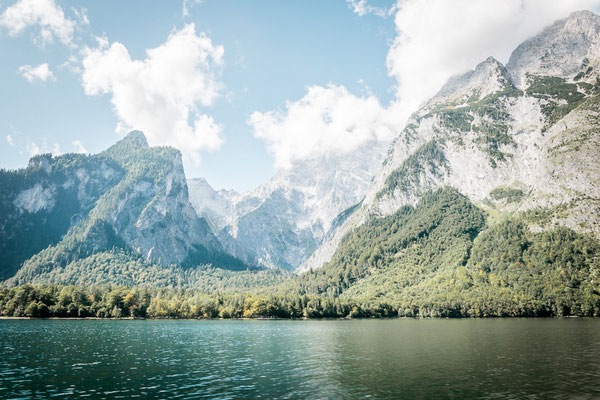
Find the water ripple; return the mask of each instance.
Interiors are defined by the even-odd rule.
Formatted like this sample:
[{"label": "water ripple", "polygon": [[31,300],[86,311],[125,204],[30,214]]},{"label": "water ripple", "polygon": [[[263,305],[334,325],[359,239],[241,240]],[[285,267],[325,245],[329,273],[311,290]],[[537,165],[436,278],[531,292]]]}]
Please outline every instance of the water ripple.
[{"label": "water ripple", "polygon": [[0,320],[0,398],[42,399],[53,398],[168,398],[187,399],[210,398],[228,399],[247,398],[282,399],[431,398],[539,399],[568,398],[600,398],[600,320],[584,319],[517,319],[513,320],[410,320],[322,321],[59,321]]}]

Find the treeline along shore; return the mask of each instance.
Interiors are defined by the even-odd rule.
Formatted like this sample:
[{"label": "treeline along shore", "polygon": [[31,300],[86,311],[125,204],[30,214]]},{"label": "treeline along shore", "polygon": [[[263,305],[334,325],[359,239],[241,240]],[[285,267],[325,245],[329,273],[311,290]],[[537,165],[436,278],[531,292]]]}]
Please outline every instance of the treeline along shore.
[{"label": "treeline along shore", "polygon": [[97,286],[87,287],[70,285],[42,284],[29,284],[15,287],[0,287],[0,317],[58,318],[145,318],[154,319],[253,318],[379,318],[406,317],[541,317],[564,316],[598,316],[597,308],[575,308],[567,309],[557,304],[550,304],[546,307],[529,308],[517,303],[487,303],[462,305],[458,302],[443,304],[430,304],[418,306],[394,305],[383,302],[348,300],[337,297],[310,295],[247,293],[207,293],[192,289],[178,289],[147,287]]},{"label": "treeline along shore", "polygon": [[9,288],[0,288],[0,316],[10,317],[57,318],[157,318],[189,319],[212,318],[297,318],[392,317],[398,316],[397,310],[387,304],[371,305],[354,302],[344,302],[337,298],[328,298],[317,296],[297,296],[218,293],[207,294],[193,289],[170,289],[150,287],[133,287],[97,286],[93,287],[50,285],[28,285]]}]

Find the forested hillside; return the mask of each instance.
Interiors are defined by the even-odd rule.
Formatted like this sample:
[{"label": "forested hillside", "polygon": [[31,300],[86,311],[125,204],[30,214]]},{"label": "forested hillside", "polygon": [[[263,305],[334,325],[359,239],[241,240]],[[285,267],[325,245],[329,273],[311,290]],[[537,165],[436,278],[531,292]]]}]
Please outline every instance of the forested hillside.
[{"label": "forested hillside", "polygon": [[[466,73],[453,77],[411,116],[385,156],[378,141],[362,149],[360,156],[316,158],[278,174],[268,183],[246,194],[212,190],[206,181],[196,181],[195,210],[191,204],[180,152],[170,147],[149,147],[144,134],[134,131],[99,155],[34,156],[26,169],[0,172],[0,279],[4,279],[0,302],[1,315],[200,317],[320,317],[377,316],[451,317],[600,315],[600,118],[600,17],[583,10],[557,22],[516,48],[505,66],[491,56]],[[199,214],[211,218],[210,226]],[[297,275],[282,270],[296,268]]]},{"label": "forested hillside", "polygon": [[[87,261],[90,265],[68,271],[69,281],[86,287],[36,286],[27,285],[1,291],[0,314],[19,316],[95,316],[105,317],[126,316],[190,318],[219,317],[310,317],[382,317],[401,316],[424,317],[555,316],[571,315],[584,316],[600,316],[600,243],[593,237],[579,234],[562,227],[535,233],[527,227],[534,221],[539,224],[540,215],[532,213],[492,220],[486,224],[484,212],[453,188],[444,188],[426,193],[416,207],[407,206],[390,216],[370,221],[346,236],[331,262],[323,268],[294,277],[277,270],[229,271],[207,267],[184,270],[177,267],[165,268],[159,265],[142,267],[121,253],[102,254]],[[104,269],[102,276],[113,277],[104,281],[76,280],[84,271]],[[57,273],[32,282],[60,282],[64,277]],[[108,286],[115,282],[122,287]]]},{"label": "forested hillside", "polygon": [[31,158],[28,168],[13,171],[5,170],[0,171],[0,254],[0,279],[12,276],[25,260],[47,247],[58,243],[72,225],[78,223],[93,206],[96,200],[112,186],[116,184],[123,175],[123,171],[114,160],[100,155],[88,156],[77,154],[68,154],[54,158],[49,154],[42,154]]},{"label": "forested hillside", "polygon": [[189,269],[207,265],[228,270],[247,270],[248,266],[226,253],[204,219],[198,217],[188,200],[186,183],[179,151],[166,147],[149,147],[142,132],[132,132],[123,139],[99,155],[68,154],[55,157],[49,154],[33,157],[27,168],[14,171],[1,171],[0,177],[0,249],[3,253],[0,269],[0,278],[10,278],[9,284],[20,284],[28,282],[55,282],[65,284],[146,284],[152,282],[159,286],[168,286],[175,281],[178,286],[191,284],[194,278],[182,278]]},{"label": "forested hillside", "polygon": [[345,236],[330,263],[283,284],[282,293],[338,297],[345,301],[352,300],[364,304],[388,304],[404,316],[513,316],[556,315],[600,315],[600,242],[592,236],[579,234],[563,227],[534,232],[528,228],[528,222],[540,222],[535,213],[512,215],[486,224],[483,211],[474,206],[467,198],[451,188],[442,188],[424,195],[416,207],[406,206],[388,217],[371,220]]}]

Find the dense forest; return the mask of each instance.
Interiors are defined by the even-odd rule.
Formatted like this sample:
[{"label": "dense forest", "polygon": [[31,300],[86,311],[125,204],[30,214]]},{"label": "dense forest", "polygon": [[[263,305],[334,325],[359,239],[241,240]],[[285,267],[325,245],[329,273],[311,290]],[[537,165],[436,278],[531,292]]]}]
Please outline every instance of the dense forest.
[{"label": "dense forest", "polygon": [[600,316],[600,243],[592,236],[578,234],[566,228],[558,227],[539,232],[529,229],[525,215],[508,217],[487,225],[483,211],[454,189],[444,188],[425,194],[417,207],[406,206],[391,216],[373,219],[346,236],[331,261],[322,268],[282,284],[285,294],[317,295],[357,301],[363,304],[389,304],[403,316],[477,317],[498,316],[560,316],[565,315]]},{"label": "dense forest", "polygon": [[24,285],[11,288],[0,288],[0,315],[5,316],[46,318],[51,317],[80,318],[90,317],[109,318],[135,317],[140,318],[330,318],[353,317],[391,317],[397,315],[396,309],[384,304],[376,305],[345,301],[338,298],[327,298],[320,296],[300,296],[266,295],[235,293],[208,293],[193,289],[170,289],[151,287],[98,286],[92,287],[50,285]]},{"label": "dense forest", "polygon": [[[276,270],[227,270],[204,265],[192,268],[149,266],[121,250],[113,250],[79,261],[70,270],[58,269],[45,277],[54,277],[51,284],[38,283],[0,288],[0,315],[39,317],[258,318],[424,317],[583,316],[600,316],[600,244],[595,238],[560,227],[534,232],[528,225],[530,221],[551,212],[531,212],[486,223],[486,214],[453,188],[443,188],[426,194],[416,207],[406,206],[386,218],[374,218],[345,236],[331,261],[322,268],[297,276]],[[58,285],[62,278],[78,285]],[[86,280],[86,274],[95,278],[104,277],[95,281]]]},{"label": "dense forest", "polygon": [[[13,171],[0,169],[0,251],[2,255],[0,262],[0,279],[12,276],[26,260],[51,245],[56,245],[67,232],[71,224],[81,218],[92,206],[91,202],[81,201],[78,196],[78,188],[72,184],[78,171],[83,170],[93,171],[85,186],[85,195],[93,198],[101,196],[110,185],[115,185],[122,173],[118,165],[112,160],[101,155],[87,156],[80,154],[67,154],[53,158],[51,154],[41,154],[30,158],[29,167]],[[18,193],[31,194],[27,192],[37,192],[39,198],[47,200],[48,204],[38,201],[26,205],[24,210],[15,205],[30,199],[26,196],[14,199]],[[104,167],[108,166],[117,172],[107,179],[96,179]]]}]

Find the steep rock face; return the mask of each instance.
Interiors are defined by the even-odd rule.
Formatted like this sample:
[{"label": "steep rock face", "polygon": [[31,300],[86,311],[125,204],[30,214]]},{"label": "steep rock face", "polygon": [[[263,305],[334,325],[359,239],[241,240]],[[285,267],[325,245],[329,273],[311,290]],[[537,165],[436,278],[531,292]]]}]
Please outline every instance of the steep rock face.
[{"label": "steep rock face", "polygon": [[588,68],[596,64],[600,55],[600,17],[588,11],[579,11],[571,14],[567,19],[558,21],[539,34],[521,44],[512,54],[506,66],[513,82],[518,88],[523,88],[527,85],[528,75],[539,75],[559,77],[567,79],[572,78],[582,71],[585,75]]},{"label": "steep rock face", "polygon": [[280,171],[273,179],[253,191],[233,200],[233,208],[226,226],[221,230],[219,237],[225,248],[232,254],[251,264],[290,269],[295,269],[315,250],[330,229],[338,214],[361,201],[374,174],[380,166],[389,143],[371,141],[352,154],[338,155],[329,155],[297,162],[289,169]]},{"label": "steep rock face", "polygon": [[101,156],[86,156],[78,154],[66,154],[59,157],[52,157],[49,153],[32,157],[27,168],[15,171],[0,171],[0,252],[4,255],[0,261],[0,279],[13,275],[23,262],[34,254],[50,245],[57,243],[67,231],[81,221],[101,196],[121,179],[124,173],[118,164],[111,159]]},{"label": "steep rock face", "polygon": [[104,221],[114,228],[115,234],[124,240],[126,244],[150,260],[164,265],[181,263],[185,260],[192,245],[199,244],[209,248],[221,250],[221,246],[204,219],[198,218],[188,198],[187,186],[181,158],[181,153],[173,148],[163,147],[150,148],[141,132],[134,131],[125,138],[107,150],[103,154],[117,161],[125,171],[125,175],[121,181],[104,195],[91,211],[87,222],[88,226],[95,224],[98,219]]},{"label": "steep rock face", "polygon": [[[15,281],[28,281],[40,273],[66,266],[99,252],[111,251],[116,248],[137,253],[150,263],[166,265],[173,264],[188,266],[211,262],[218,258],[223,261],[236,261],[222,257],[223,248],[204,219],[198,217],[188,198],[187,185],[179,151],[168,147],[149,147],[143,134],[135,131],[98,156],[66,155],[53,158],[49,155],[34,157],[27,169],[5,173],[0,177],[6,184],[0,198],[3,242],[6,252],[15,252],[14,257],[8,257],[10,263],[2,267],[5,277],[12,276],[22,264]],[[23,250],[23,243],[34,243]]]},{"label": "steep rock face", "polygon": [[390,215],[405,204],[415,205],[426,191],[439,186],[453,186],[492,215],[532,210],[544,215],[543,221],[529,228],[540,231],[551,225],[559,225],[600,236],[598,181],[600,177],[600,164],[596,156],[600,153],[600,127],[598,119],[600,92],[596,82],[598,78],[600,17],[588,12],[578,12],[546,29],[537,36],[525,42],[514,51],[506,68],[492,57],[478,65],[475,70],[451,79],[439,93],[413,115],[400,135],[395,139],[388,157],[367,191],[365,201],[342,225],[328,236],[320,247],[298,270],[318,268],[330,259],[344,235],[369,219]]},{"label": "steep rock face", "polygon": [[474,70],[452,77],[429,102],[430,107],[434,105],[455,104],[460,105],[479,100],[502,90],[511,85],[511,81],[508,73],[504,66],[498,61],[490,56],[488,59],[476,66]]},{"label": "steep rock face", "polygon": [[228,224],[232,222],[234,205],[238,202],[241,197],[240,194],[232,190],[221,190],[217,191],[212,188],[204,178],[187,179],[190,201],[199,216],[203,218],[207,221],[214,232],[218,232]]}]

